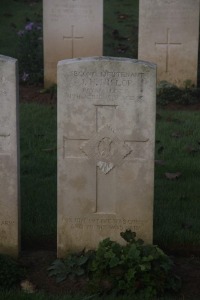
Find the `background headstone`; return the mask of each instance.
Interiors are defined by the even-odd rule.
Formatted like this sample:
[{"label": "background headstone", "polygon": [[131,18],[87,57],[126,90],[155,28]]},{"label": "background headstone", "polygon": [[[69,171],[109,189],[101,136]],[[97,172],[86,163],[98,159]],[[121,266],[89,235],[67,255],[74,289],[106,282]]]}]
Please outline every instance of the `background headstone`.
[{"label": "background headstone", "polygon": [[0,55],[0,133],[0,253],[9,254],[7,255],[17,256],[19,251],[19,218],[18,220],[19,212],[19,163],[18,122],[18,91],[17,60],[12,58]]},{"label": "background headstone", "polygon": [[157,64],[157,75],[158,82],[165,80],[180,87],[185,86],[186,81],[189,81],[196,86],[197,80],[198,53],[199,25],[199,0],[139,0],[139,41],[138,58],[144,60],[153,62]]},{"label": "background headstone", "polygon": [[43,21],[44,43],[44,76],[45,86],[49,86],[54,83],[56,83],[57,62],[60,60],[77,57],[96,56],[102,56],[103,46],[103,0],[43,0]]},{"label": "background headstone", "polygon": [[100,240],[109,237],[115,240],[122,241],[119,233],[127,228],[137,232],[138,237],[142,238],[147,242],[152,242],[153,228],[153,196],[154,174],[154,145],[155,123],[156,79],[156,72],[155,65],[135,60],[122,58],[97,58],[73,59],[59,62],[58,67],[58,256],[63,257],[67,252],[97,247]]}]

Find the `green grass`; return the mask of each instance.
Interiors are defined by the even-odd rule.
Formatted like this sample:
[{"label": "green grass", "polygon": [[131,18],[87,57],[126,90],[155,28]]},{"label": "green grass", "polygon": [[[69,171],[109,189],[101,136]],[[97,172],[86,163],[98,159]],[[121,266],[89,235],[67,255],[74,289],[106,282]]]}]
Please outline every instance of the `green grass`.
[{"label": "green grass", "polygon": [[[49,295],[40,293],[34,294],[27,294],[20,292],[11,291],[7,292],[1,292],[0,290],[0,299],[5,300],[14,300],[12,299],[19,300],[144,300],[144,297],[142,297],[126,296],[117,297],[113,296],[106,296],[100,297],[93,295],[95,296],[72,296],[68,295],[64,296],[61,295],[57,296]],[[168,297],[161,297],[154,299],[150,299],[153,300],[180,300],[184,299],[178,296],[170,296]],[[198,300],[194,298],[193,298],[190,300]]]},{"label": "green grass", "polygon": [[56,240],[56,107],[33,104],[21,104],[20,109],[20,136],[21,158],[21,199],[22,235],[22,239],[29,243],[32,241],[36,243],[43,238],[48,237]]},{"label": "green grass", "polygon": [[122,0],[104,0],[104,56],[113,56],[124,57],[137,58],[138,32],[138,18],[139,0]]},{"label": "green grass", "polygon": [[[160,160],[164,160],[165,164],[156,166],[155,179],[155,200],[154,223],[154,241],[165,248],[179,248],[184,247],[192,249],[200,245],[200,221],[199,217],[200,213],[199,193],[200,161],[200,132],[198,126],[200,119],[199,112],[184,112],[160,111],[161,118],[157,123],[157,141],[161,141],[156,146],[156,159]],[[174,173],[181,172],[181,177],[174,180],[170,180],[165,177],[166,172]],[[187,148],[192,148],[198,152],[192,152]],[[159,151],[160,147],[164,147],[162,152]],[[172,135],[179,136],[174,138]]]},{"label": "green grass", "polygon": [[29,1],[19,0],[18,1],[14,0],[1,0],[0,7],[0,54],[17,58],[18,54],[17,55],[18,47],[18,39],[17,32],[23,29],[25,24],[30,21],[37,21],[42,20],[42,2]]}]

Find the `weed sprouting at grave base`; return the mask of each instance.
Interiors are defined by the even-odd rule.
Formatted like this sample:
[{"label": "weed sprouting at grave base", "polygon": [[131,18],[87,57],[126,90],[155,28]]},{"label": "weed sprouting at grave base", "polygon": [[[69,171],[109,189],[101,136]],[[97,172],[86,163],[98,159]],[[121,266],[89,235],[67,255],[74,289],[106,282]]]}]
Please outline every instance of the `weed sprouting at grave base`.
[{"label": "weed sprouting at grave base", "polygon": [[86,293],[97,293],[100,295],[106,294],[125,295],[135,295],[147,297],[155,297],[163,294],[167,292],[177,292],[180,288],[181,283],[180,278],[173,273],[173,262],[158,246],[152,245],[147,245],[140,239],[136,239],[136,234],[130,230],[121,233],[121,237],[126,241],[126,245],[122,245],[107,238],[100,242],[96,251],[82,252],[78,254],[71,254],[64,260],[56,260],[49,269],[49,276],[55,276],[58,283],[68,279],[86,278]]}]

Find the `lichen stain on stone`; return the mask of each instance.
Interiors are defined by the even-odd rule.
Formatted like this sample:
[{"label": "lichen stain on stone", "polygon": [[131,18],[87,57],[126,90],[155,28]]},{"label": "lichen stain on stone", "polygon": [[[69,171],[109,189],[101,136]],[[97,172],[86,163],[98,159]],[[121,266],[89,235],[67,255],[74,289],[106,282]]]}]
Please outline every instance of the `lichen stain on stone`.
[{"label": "lichen stain on stone", "polygon": [[87,181],[86,181],[85,177],[81,176],[79,176],[75,178],[70,180],[69,182],[71,186],[79,191],[83,189],[84,189],[85,186]]}]

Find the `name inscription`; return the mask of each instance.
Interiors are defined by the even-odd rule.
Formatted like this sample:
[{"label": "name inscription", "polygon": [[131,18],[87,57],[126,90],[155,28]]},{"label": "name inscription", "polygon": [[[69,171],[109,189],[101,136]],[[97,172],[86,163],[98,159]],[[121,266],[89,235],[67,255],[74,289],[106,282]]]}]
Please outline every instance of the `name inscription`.
[{"label": "name inscription", "polygon": [[93,72],[84,70],[86,71],[74,71],[70,72],[67,76],[73,77],[73,81],[77,79],[77,84],[79,85],[80,93],[67,93],[66,97],[72,100],[86,98],[90,99],[103,100],[107,99],[113,101],[119,99],[121,89],[125,88],[127,93],[124,93],[124,100],[143,100],[143,89],[145,77],[145,73],[120,72],[111,72],[107,71],[99,72]]}]

